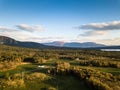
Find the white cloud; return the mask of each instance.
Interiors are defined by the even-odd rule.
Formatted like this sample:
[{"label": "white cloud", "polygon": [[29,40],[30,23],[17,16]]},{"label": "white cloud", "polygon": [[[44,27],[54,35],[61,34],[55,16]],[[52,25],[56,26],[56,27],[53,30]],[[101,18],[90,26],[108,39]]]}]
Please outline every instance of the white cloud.
[{"label": "white cloud", "polygon": [[108,39],[98,40],[98,41],[102,43],[104,43],[108,45],[120,45],[120,38],[119,37],[117,38]]},{"label": "white cloud", "polygon": [[8,31],[3,31],[5,32],[0,32],[0,35],[10,37],[17,40],[23,41],[27,41],[28,39],[26,38],[30,37],[34,37],[34,34],[28,32],[22,31],[12,31],[14,32]]},{"label": "white cloud", "polygon": [[[28,25],[24,24],[25,25],[22,24],[18,26],[17,24],[17,28],[15,27],[10,28],[12,27],[10,27],[0,26],[0,34],[1,36],[5,36],[10,37],[19,41],[25,41],[40,42],[44,42],[57,41],[61,41],[65,39],[63,37],[55,36],[48,36],[50,37],[46,36],[47,37],[43,36],[39,36],[38,31],[40,31],[44,29],[40,26],[35,25],[33,26]],[[37,32],[38,33],[33,33],[33,32]]]},{"label": "white cloud", "polygon": [[35,37],[29,37],[28,40],[32,41],[41,42],[45,42],[58,41],[62,41],[66,40],[62,37],[41,37],[37,36]]},{"label": "white cloud", "polygon": [[84,33],[80,34],[79,35],[79,36],[86,37],[90,37],[101,36],[101,37],[106,35],[106,37],[110,35],[108,34],[112,34],[109,32],[114,31],[119,31],[120,29],[120,21],[114,21],[110,22],[98,23],[93,23],[81,25],[77,27],[78,29],[83,30],[84,30]]},{"label": "white cloud", "polygon": [[[0,26],[0,35],[5,36],[7,36],[13,38],[17,40],[24,41],[30,41],[28,38],[39,36],[36,34],[32,32],[38,32],[42,30],[43,30],[42,27],[35,25],[34,26],[19,24],[21,25],[21,29],[17,27],[19,26],[18,25],[15,27],[14,27],[10,28],[12,27]],[[23,27],[24,29],[25,30],[22,29]]]},{"label": "white cloud", "polygon": [[38,31],[38,32],[44,30],[44,28],[40,25],[31,25],[23,24],[19,24],[21,25],[16,25],[16,26],[18,29],[27,31],[31,32]]},{"label": "white cloud", "polygon": [[0,26],[0,32],[2,32],[9,31],[7,32],[11,31],[9,32],[14,31],[16,31],[14,30],[16,29],[3,26]]},{"label": "white cloud", "polygon": [[106,31],[88,31],[82,34],[79,34],[79,36],[98,36],[102,35],[106,35],[110,34]]},{"label": "white cloud", "polygon": [[85,24],[77,27],[77,28],[85,30],[120,30],[120,21],[112,21],[114,22],[109,22],[99,23],[95,23]]},{"label": "white cloud", "polygon": [[78,38],[75,40],[73,41],[76,42],[95,42],[100,44],[109,45],[120,45],[120,38],[118,37],[119,38],[106,39],[92,38]]},{"label": "white cloud", "polygon": [[[41,26],[39,25],[31,25],[23,24],[19,24],[21,25],[16,25],[16,26],[11,28],[9,27],[4,26],[0,26],[0,32],[9,31],[7,32],[12,31],[17,31],[21,30],[31,32],[39,32],[45,29]],[[16,29],[16,27],[17,27],[17,28]]]}]

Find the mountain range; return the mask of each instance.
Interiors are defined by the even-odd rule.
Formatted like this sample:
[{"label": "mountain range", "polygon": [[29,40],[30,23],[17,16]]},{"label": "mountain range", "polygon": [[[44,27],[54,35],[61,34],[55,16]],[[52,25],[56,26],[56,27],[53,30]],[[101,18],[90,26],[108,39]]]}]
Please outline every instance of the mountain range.
[{"label": "mountain range", "polygon": [[82,43],[76,42],[68,42],[70,43],[57,41],[53,42],[45,43],[29,42],[26,42],[18,41],[12,38],[4,36],[0,36],[0,44],[2,44],[14,46],[24,47],[31,48],[60,48],[58,49],[63,48],[101,48],[99,49],[104,48],[113,48],[118,49],[116,48],[120,49],[120,46],[107,46],[102,44],[98,44],[93,42],[86,42]]},{"label": "mountain range", "polygon": [[66,43],[68,42],[62,42],[57,41],[53,42],[47,43],[42,43],[45,45],[52,46],[65,47],[69,47],[74,48],[72,47],[77,48],[85,48],[98,47],[105,47],[106,45],[94,43],[95,42],[83,42],[85,43],[72,42]]}]

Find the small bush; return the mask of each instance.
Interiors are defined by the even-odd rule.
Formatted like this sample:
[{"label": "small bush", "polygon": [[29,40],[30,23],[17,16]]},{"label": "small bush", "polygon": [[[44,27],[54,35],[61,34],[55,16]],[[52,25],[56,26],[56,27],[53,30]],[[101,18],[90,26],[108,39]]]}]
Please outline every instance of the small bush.
[{"label": "small bush", "polygon": [[33,73],[29,75],[28,74],[26,78],[29,80],[35,80],[44,81],[47,77],[45,74],[36,72],[34,73]]}]

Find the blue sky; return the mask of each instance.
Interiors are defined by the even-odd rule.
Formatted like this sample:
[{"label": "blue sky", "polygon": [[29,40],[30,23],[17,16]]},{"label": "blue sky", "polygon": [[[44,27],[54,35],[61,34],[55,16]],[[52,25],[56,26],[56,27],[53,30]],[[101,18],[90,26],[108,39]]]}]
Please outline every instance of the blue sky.
[{"label": "blue sky", "polygon": [[108,45],[120,45],[120,10],[119,12],[120,6],[120,0],[0,0],[0,35],[8,36],[16,39],[17,40],[25,41],[46,42],[56,41],[75,42],[91,42],[102,43]]}]

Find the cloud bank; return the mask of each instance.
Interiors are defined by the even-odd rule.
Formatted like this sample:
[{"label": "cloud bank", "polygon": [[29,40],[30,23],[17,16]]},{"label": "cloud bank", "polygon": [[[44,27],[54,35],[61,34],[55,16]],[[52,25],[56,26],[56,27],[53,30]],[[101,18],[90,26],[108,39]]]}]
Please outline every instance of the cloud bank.
[{"label": "cloud bank", "polygon": [[1,32],[8,31],[8,32],[15,31],[20,31],[21,30],[31,32],[39,32],[45,29],[40,25],[33,25],[23,24],[19,24],[21,25],[16,25],[16,26],[12,28],[4,26],[0,26],[0,30]]},{"label": "cloud bank", "polygon": [[0,26],[0,31],[2,32],[9,31],[7,32],[11,31],[15,31],[15,29],[3,26]]},{"label": "cloud bank", "polygon": [[86,31],[84,33],[80,34],[79,35],[79,36],[86,37],[90,37],[93,36],[91,37],[97,36],[101,36],[105,35],[103,36],[111,34],[108,32],[112,31],[116,31],[120,30],[120,21],[114,21],[110,22],[98,23],[95,23],[85,24],[77,27],[78,29]]},{"label": "cloud bank", "polygon": [[78,34],[81,36],[97,36],[102,35],[106,35],[110,34],[106,31],[88,31],[82,34]]},{"label": "cloud bank", "polygon": [[106,22],[102,23],[95,23],[85,24],[77,27],[80,29],[87,30],[120,30],[120,21],[114,21],[112,22],[108,22],[104,23]]},{"label": "cloud bank", "polygon": [[63,37],[55,37],[57,36],[53,37],[52,36],[50,37],[33,37],[27,38],[32,41],[47,42],[58,41],[64,41],[66,39]]},{"label": "cloud bank", "polygon": [[17,28],[21,30],[29,31],[32,32],[37,31],[41,31],[45,29],[40,25],[31,25],[23,24],[19,24],[21,25],[16,25]]},{"label": "cloud bank", "polygon": [[107,45],[120,45],[120,37],[116,37],[118,38],[106,39],[98,40],[95,42],[99,42]]},{"label": "cloud bank", "polygon": [[7,36],[15,39],[19,41],[19,40],[22,41],[27,41],[40,42],[44,42],[57,41],[61,41],[65,40],[64,37],[54,36],[53,35],[47,36],[39,36],[39,33],[45,29],[40,25],[32,25],[24,24],[20,24],[18,25],[13,26],[15,27],[0,26],[0,35],[5,36]]},{"label": "cloud bank", "polygon": [[45,29],[40,25],[31,25],[25,24],[21,24],[19,25],[15,25],[14,27],[0,26],[0,35],[2,35],[17,39],[18,40],[26,41],[26,40],[30,41],[29,40],[28,38],[32,37],[36,37],[37,35],[33,32],[37,32],[38,33],[42,31],[43,30]]}]

